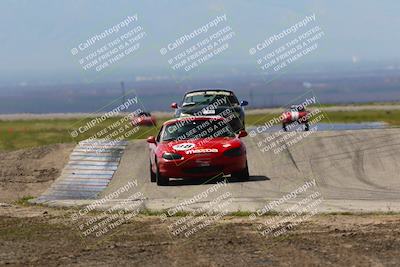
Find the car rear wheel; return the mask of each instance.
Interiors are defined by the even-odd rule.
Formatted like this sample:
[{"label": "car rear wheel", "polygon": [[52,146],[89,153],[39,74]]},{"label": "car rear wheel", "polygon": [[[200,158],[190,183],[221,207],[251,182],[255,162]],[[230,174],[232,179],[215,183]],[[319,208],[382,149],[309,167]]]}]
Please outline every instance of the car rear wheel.
[{"label": "car rear wheel", "polygon": [[156,182],[156,174],[153,172],[152,167],[151,160],[149,164],[150,168],[149,167],[150,171],[150,174],[151,182]]},{"label": "car rear wheel", "polygon": [[242,171],[238,172],[232,174],[232,177],[237,178],[241,180],[245,181],[249,180],[249,171],[247,162],[246,160],[246,165],[244,169]]},{"label": "car rear wheel", "polygon": [[158,166],[157,168],[156,179],[157,185],[162,186],[168,185],[169,183],[169,178],[161,175],[159,171]]}]

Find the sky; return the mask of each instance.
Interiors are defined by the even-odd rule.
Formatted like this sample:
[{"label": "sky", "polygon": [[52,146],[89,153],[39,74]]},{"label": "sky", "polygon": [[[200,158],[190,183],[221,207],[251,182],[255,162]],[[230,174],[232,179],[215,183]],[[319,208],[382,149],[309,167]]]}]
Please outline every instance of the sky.
[{"label": "sky", "polygon": [[227,50],[201,69],[206,70],[216,64],[227,66],[246,64],[255,64],[255,58],[249,55],[249,49],[273,34],[278,33],[310,15],[316,14],[315,22],[324,32],[324,36],[315,52],[302,59],[302,63],[369,62],[396,62],[400,60],[398,49],[400,42],[400,0],[360,0],[310,1],[260,0],[238,1],[226,0],[198,1],[165,0],[127,1],[115,0],[111,1],[99,0],[74,1],[58,0],[1,0],[0,5],[0,74],[0,81],[21,76],[77,74],[82,76],[91,75],[81,69],[76,56],[71,55],[71,49],[90,37],[107,29],[129,16],[138,15],[138,23],[147,34],[140,44],[140,50],[115,65],[114,71],[133,71],[143,69],[162,69],[172,71],[165,56],[160,55],[160,49],[184,34],[189,33],[218,16],[226,14],[227,18],[226,24],[235,32],[235,36]]}]

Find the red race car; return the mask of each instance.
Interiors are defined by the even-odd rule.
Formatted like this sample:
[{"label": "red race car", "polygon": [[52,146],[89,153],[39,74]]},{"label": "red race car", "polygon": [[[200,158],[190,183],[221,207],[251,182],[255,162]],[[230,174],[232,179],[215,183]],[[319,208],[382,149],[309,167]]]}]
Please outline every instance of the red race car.
[{"label": "red race car", "polygon": [[156,120],[154,116],[153,116],[148,112],[142,112],[137,115],[139,116],[132,117],[131,122],[133,126],[138,126],[136,125],[143,126],[155,126],[156,124]]},{"label": "red race car", "polygon": [[299,124],[304,124],[305,126],[305,131],[309,130],[308,114],[309,114],[302,105],[292,105],[288,111],[283,112],[281,117],[282,119],[282,126],[284,131],[287,131],[288,124],[289,125],[293,123],[296,122]]},{"label": "red race car", "polygon": [[170,178],[198,178],[230,175],[242,180],[249,180],[249,175],[245,145],[239,138],[247,136],[247,132],[241,131],[236,135],[224,118],[219,116],[198,116],[173,119],[165,122],[162,127],[157,137],[152,136],[148,137],[147,142],[149,143],[150,157],[150,172],[151,182],[157,182],[158,185],[168,185]]}]

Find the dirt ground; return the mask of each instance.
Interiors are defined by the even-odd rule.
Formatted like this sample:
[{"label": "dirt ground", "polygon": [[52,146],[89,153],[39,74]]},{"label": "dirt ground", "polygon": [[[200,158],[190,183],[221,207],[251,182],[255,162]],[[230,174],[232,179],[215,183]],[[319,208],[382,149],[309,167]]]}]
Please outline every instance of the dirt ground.
[{"label": "dirt ground", "polygon": [[[168,227],[171,223],[178,221],[181,217],[171,217],[162,222],[159,216],[139,215],[132,218],[101,238],[81,236],[78,228],[71,218],[76,210],[60,209],[24,204],[16,204],[15,200],[28,196],[37,196],[46,189],[57,176],[67,160],[73,145],[54,145],[43,147],[0,154],[0,266],[54,266],[58,265],[77,266],[140,266],[325,266],[400,266],[400,214],[330,215],[316,215],[278,237],[272,235],[262,236],[255,226],[265,221],[265,217],[259,217],[254,221],[250,221],[247,216],[225,217],[188,237],[172,237]],[[86,215],[89,219],[97,213]]]},{"label": "dirt ground", "polygon": [[318,215],[278,237],[262,236],[246,217],[227,217],[188,237],[171,238],[167,226],[178,217],[170,217],[163,224],[158,216],[148,216],[140,215],[121,225],[111,234],[100,239],[94,237],[82,239],[67,215],[72,211],[51,209],[43,207],[29,207],[8,205],[0,208],[0,265],[15,266],[53,266],[57,265],[90,266],[126,265],[133,266],[399,266],[400,244],[400,215]]},{"label": "dirt ground", "polygon": [[75,145],[73,144],[57,144],[37,148],[25,149],[9,152],[0,152],[0,202],[7,202],[14,201],[21,198],[29,196],[36,197],[46,190],[59,175],[62,169],[67,162],[70,154]]}]

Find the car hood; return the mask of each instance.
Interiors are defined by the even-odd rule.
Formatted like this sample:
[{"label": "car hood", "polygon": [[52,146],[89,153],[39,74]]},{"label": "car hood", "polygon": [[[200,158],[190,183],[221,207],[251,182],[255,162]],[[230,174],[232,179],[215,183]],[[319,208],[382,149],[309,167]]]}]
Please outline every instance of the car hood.
[{"label": "car hood", "polygon": [[183,140],[178,141],[164,142],[160,144],[160,148],[163,152],[167,152],[179,154],[183,156],[191,155],[212,154],[221,154],[225,151],[234,148],[239,147],[243,144],[238,138],[234,137],[217,137],[219,138],[207,139],[203,138],[199,139]]}]

